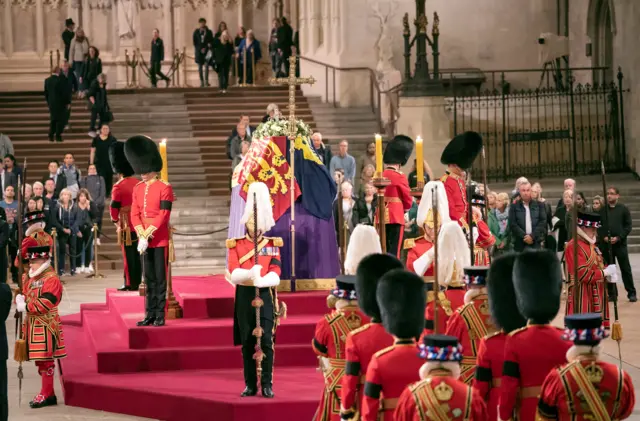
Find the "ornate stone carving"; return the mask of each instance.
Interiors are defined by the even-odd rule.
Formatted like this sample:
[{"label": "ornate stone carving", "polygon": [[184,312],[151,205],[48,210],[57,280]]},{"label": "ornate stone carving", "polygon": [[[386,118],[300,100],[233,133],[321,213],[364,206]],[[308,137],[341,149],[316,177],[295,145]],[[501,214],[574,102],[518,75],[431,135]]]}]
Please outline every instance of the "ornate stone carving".
[{"label": "ornate stone carving", "polygon": [[59,9],[69,1],[70,0],[43,0],[43,6],[48,10],[55,10]]},{"label": "ornate stone carving", "polygon": [[267,0],[252,0],[252,4],[255,10],[256,9],[262,9],[263,5],[269,1]]},{"label": "ornate stone carving", "polygon": [[230,6],[230,5],[234,3],[234,0],[220,0],[220,3],[223,7],[228,9]]},{"label": "ornate stone carving", "polygon": [[[173,7],[189,7],[193,10],[196,10],[207,5],[207,0],[172,0],[172,3]],[[214,0],[208,0],[211,1],[216,1]]]},{"label": "ornate stone carving", "polygon": [[[392,63],[393,55],[393,49],[390,22],[398,8],[398,4],[397,0],[369,0],[369,4],[372,11],[373,16],[377,18],[379,22],[380,32],[376,45],[378,59],[376,69],[379,73],[389,72],[395,69]],[[381,10],[381,5],[385,5],[384,10]]]},{"label": "ornate stone carving", "polygon": [[23,10],[26,10],[27,8],[35,6],[35,0],[13,0],[11,5],[18,6]]},{"label": "ornate stone carving", "polygon": [[89,8],[91,9],[108,10],[112,8],[112,0],[88,0]]}]

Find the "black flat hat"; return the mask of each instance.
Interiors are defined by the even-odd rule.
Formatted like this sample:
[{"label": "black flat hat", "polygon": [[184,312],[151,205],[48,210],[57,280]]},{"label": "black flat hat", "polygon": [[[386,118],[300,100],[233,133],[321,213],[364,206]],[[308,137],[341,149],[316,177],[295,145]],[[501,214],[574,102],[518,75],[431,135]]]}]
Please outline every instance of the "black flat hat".
[{"label": "black flat hat", "polygon": [[470,168],[478,155],[481,151],[483,146],[482,138],[478,133],[469,131],[454,137],[448,144],[443,151],[441,157],[441,163],[445,165],[454,164],[463,169]]}]

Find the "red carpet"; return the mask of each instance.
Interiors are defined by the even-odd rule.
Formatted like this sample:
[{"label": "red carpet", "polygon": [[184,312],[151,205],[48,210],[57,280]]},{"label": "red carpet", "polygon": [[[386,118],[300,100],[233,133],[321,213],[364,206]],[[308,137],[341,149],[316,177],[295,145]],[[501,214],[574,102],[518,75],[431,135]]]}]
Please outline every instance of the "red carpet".
[{"label": "red carpet", "polygon": [[140,328],[134,324],[144,316],[144,299],[135,293],[107,290],[106,304],[82,304],[80,313],[63,317],[65,339],[69,356],[62,361],[65,401],[68,405],[170,421],[238,421],[258,418],[262,421],[307,420],[312,418],[322,391],[322,375],[316,371],[317,360],[310,347],[316,321],[326,312],[326,294],[321,292],[281,294],[280,299],[288,304],[289,316],[278,329],[274,376],[275,399],[270,400],[259,397],[240,399],[239,394],[244,387],[240,347],[233,347],[233,288],[222,276],[204,277],[178,277],[174,279],[174,292],[184,311],[184,319],[169,320],[164,328]]}]

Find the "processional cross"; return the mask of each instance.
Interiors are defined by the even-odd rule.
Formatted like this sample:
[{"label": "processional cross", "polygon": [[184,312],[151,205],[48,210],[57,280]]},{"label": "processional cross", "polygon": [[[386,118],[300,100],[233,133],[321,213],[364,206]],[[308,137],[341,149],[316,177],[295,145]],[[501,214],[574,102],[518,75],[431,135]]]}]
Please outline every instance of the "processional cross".
[{"label": "processional cross", "polygon": [[294,161],[295,153],[295,142],[297,135],[296,112],[296,86],[304,84],[314,85],[315,80],[312,76],[307,78],[296,78],[296,71],[297,57],[293,55],[289,57],[289,78],[273,78],[269,79],[270,84],[289,85],[289,131],[288,135],[290,142],[290,170],[291,174],[290,195],[291,201],[290,205],[291,211],[291,225],[290,229],[291,237],[291,245],[290,249],[291,253],[291,291],[295,291],[295,196],[295,165]]}]

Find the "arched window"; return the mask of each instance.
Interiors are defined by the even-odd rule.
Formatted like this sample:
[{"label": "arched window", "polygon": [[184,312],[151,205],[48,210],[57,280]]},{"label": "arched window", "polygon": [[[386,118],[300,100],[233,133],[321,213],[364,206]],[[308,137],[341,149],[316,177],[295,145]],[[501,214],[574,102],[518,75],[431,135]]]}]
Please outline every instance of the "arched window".
[{"label": "arched window", "polygon": [[591,0],[588,22],[588,33],[592,42],[592,60],[593,66],[600,67],[608,67],[609,70],[596,72],[594,82],[599,83],[609,83],[614,81],[615,76],[613,50],[613,40],[615,33],[615,16],[612,9],[611,0]]}]

